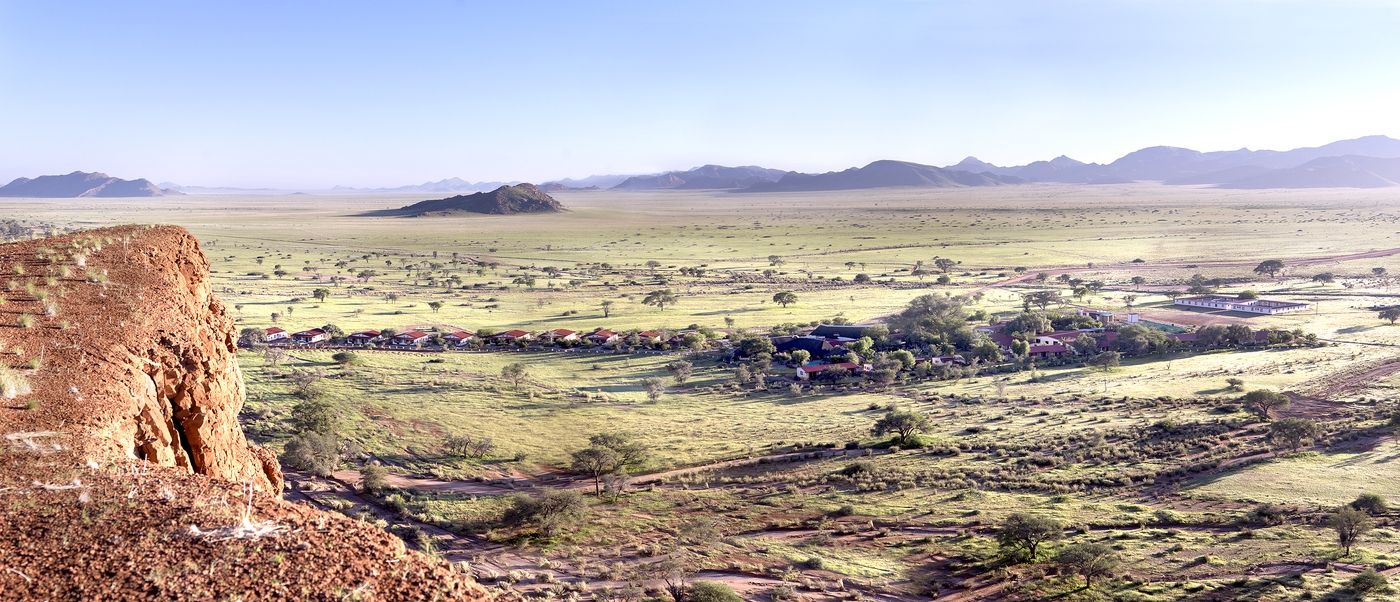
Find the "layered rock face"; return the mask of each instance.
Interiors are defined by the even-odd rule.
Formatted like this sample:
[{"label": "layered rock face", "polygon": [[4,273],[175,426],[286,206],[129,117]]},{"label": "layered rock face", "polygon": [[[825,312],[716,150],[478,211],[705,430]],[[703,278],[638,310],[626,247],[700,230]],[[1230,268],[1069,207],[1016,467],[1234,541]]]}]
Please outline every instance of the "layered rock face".
[{"label": "layered rock face", "polygon": [[[24,359],[40,354],[40,364],[27,376],[41,401],[29,415],[3,417],[41,425],[41,430],[63,431],[73,449],[94,460],[124,457],[234,481],[249,481],[270,492],[281,491],[281,474],[274,456],[246,442],[236,418],[245,398],[242,377],[237,365],[234,320],[211,290],[208,261],[194,237],[179,227],[124,227],[0,246],[0,269],[5,273],[7,326],[0,334],[0,345]],[[28,315],[29,327],[18,327],[19,316]]]},{"label": "layered rock face", "polygon": [[401,540],[367,523],[281,500],[282,478],[274,454],[245,440],[237,419],[245,394],[236,358],[234,319],[211,291],[208,261],[192,234],[175,227],[124,226],[0,246],[0,426],[0,600],[288,599],[485,600],[487,592],[447,563],[407,550]]}]

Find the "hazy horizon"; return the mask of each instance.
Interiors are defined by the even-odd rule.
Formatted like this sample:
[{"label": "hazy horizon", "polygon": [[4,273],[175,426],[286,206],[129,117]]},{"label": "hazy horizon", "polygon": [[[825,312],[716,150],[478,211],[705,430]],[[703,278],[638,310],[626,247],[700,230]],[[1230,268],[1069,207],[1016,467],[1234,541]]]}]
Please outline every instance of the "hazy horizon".
[{"label": "hazy horizon", "polygon": [[81,170],[183,185],[322,189],[334,186],[393,187],[457,177],[473,181],[533,181],[680,170],[711,163],[823,172],[889,158],[945,166],[970,155],[1003,166],[1067,155],[1085,162],[1106,162],[1139,148],[1166,144],[1206,151],[1242,148],[1284,150],[1370,135],[1400,133],[1400,76],[1388,64],[1400,49],[1400,3],[1230,2],[1085,2],[1057,5],[1026,2],[718,3],[671,5],[614,2],[602,7],[557,3],[503,6],[450,2],[386,6],[368,4],[90,5],[0,3],[0,125],[5,133],[0,181]]}]

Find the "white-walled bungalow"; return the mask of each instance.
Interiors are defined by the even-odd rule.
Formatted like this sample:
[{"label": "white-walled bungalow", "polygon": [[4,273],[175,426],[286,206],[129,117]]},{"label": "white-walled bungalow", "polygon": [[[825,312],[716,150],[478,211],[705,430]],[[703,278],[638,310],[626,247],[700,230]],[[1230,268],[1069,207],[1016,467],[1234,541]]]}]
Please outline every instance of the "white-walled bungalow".
[{"label": "white-walled bungalow", "polygon": [[490,336],[490,342],[498,344],[508,344],[513,343],[518,340],[530,340],[534,337],[530,332],[517,329],[513,329]]},{"label": "white-walled bungalow", "polygon": [[579,340],[579,332],[567,329],[553,329],[540,334],[539,338],[545,342],[566,341],[575,341]]},{"label": "white-walled bungalow", "polygon": [[596,344],[606,344],[618,340],[619,336],[615,332],[603,329],[601,329],[583,337],[587,340]]},{"label": "white-walled bungalow", "polygon": [[278,327],[273,327],[266,329],[266,341],[270,343],[278,341],[286,342],[291,337],[285,330]]},{"label": "white-walled bungalow", "polygon": [[421,331],[411,330],[396,335],[389,340],[390,345],[403,348],[415,347],[425,343],[430,340],[431,335]]},{"label": "white-walled bungalow", "polygon": [[1202,296],[1184,297],[1175,299],[1173,304],[1182,306],[1270,315],[1308,309],[1311,306],[1307,303],[1300,303],[1263,299],[1245,299],[1224,295],[1200,295]]},{"label": "white-walled bungalow", "polygon": [[865,371],[864,367],[851,362],[844,362],[840,363],[809,365],[798,367],[795,374],[796,380],[808,380],[826,370],[834,368],[847,370],[853,375],[862,375]]},{"label": "white-walled bungalow", "polygon": [[327,333],[321,329],[317,328],[311,329],[295,333],[291,337],[294,342],[298,344],[312,344],[326,341],[329,337]]},{"label": "white-walled bungalow", "polygon": [[349,334],[344,341],[347,346],[357,346],[362,347],[378,340],[381,334],[379,330],[368,330]]},{"label": "white-walled bungalow", "polygon": [[461,330],[457,330],[442,336],[447,345],[461,346],[465,345],[477,335],[469,331]]}]

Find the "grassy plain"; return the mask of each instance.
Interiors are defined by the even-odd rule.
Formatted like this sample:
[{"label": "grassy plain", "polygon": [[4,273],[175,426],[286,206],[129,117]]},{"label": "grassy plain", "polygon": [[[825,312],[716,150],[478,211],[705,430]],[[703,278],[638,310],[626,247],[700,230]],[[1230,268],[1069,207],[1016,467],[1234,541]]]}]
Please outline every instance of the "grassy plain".
[{"label": "grassy plain", "polygon": [[[559,192],[568,214],[445,218],[369,218],[360,213],[424,200],[422,196],[273,196],[2,201],[13,212],[78,228],[134,222],[178,223],[198,235],[212,261],[216,288],[245,326],[307,328],[332,323],[344,329],[447,325],[465,328],[676,329],[692,325],[763,329],[782,323],[879,317],[926,293],[982,294],[971,309],[1009,318],[1035,282],[1004,284],[1019,267],[1106,282],[1084,305],[1126,312],[1128,294],[1146,319],[1189,327],[1212,322],[1305,330],[1328,344],[1311,348],[1182,353],[1131,359],[1111,373],[1070,365],[1013,373],[792,396],[737,387],[729,369],[701,356],[690,384],[649,403],[639,384],[676,356],[533,353],[362,354],[362,363],[342,369],[323,351],[296,351],[280,366],[253,352],[238,355],[250,390],[243,418],[253,437],[278,448],[288,437],[293,373],[320,370],[347,437],[403,474],[444,478],[552,478],[593,433],[631,431],[654,452],[653,471],[829,445],[883,443],[868,428],[892,403],[929,415],[928,450],[674,474],[615,503],[592,502],[591,522],[540,550],[498,524],[505,499],[472,493],[403,492],[390,522],[441,528],[456,535],[449,553],[482,566],[527,570],[544,555],[560,578],[624,585],[616,566],[645,560],[690,518],[716,520],[723,538],[705,548],[700,565],[757,600],[795,583],[810,598],[849,598],[851,588],[876,596],[906,595],[925,576],[969,599],[1273,600],[1357,599],[1344,584],[1360,566],[1400,567],[1400,537],[1386,524],[1363,539],[1360,552],[1342,559],[1322,521],[1330,510],[1366,491],[1400,504],[1395,445],[1384,425],[1397,377],[1385,375],[1338,387],[1338,380],[1396,358],[1400,329],[1378,320],[1373,306],[1395,303],[1396,281],[1373,268],[1400,274],[1400,254],[1335,261],[1329,258],[1400,248],[1400,193],[1391,190],[1235,191],[1134,184],[752,195],[720,192]],[[1036,565],[1007,563],[996,554],[995,525],[1016,510],[1063,520],[1068,541],[1106,542],[1123,557],[1118,577],[1089,591]],[[1308,392],[1325,400],[1297,411],[1328,429],[1317,451],[1272,459],[1263,422],[1237,407],[1231,376],[1254,388]],[[1195,274],[1225,280],[1220,289],[1314,303],[1310,311],[1266,318],[1173,310],[1165,292]],[[492,437],[499,451],[478,461],[443,454],[446,436]],[[939,256],[959,261],[946,285],[910,272]],[[1258,279],[1251,266],[1271,257],[1295,263],[1277,280]],[[1259,523],[1251,513],[1261,501],[1288,508],[1284,524]],[[499,377],[502,367],[520,360],[531,372],[520,391]],[[676,289],[681,301],[662,310],[641,304],[647,292]],[[784,309],[770,300],[779,291],[795,291],[800,301]],[[1330,285],[1310,279],[1324,270],[1340,277]],[[333,291],[324,302],[312,298],[316,287]],[[861,272],[877,282],[853,284]]]}]

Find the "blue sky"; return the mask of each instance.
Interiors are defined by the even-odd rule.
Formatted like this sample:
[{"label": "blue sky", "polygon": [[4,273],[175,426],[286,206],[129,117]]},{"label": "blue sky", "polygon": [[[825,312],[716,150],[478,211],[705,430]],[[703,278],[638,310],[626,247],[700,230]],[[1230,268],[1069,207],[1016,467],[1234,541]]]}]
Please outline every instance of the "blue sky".
[{"label": "blue sky", "polygon": [[446,178],[537,181],[602,173],[644,173],[715,163],[825,172],[888,157],[941,165],[972,155],[1002,165],[1066,155],[1085,161],[1108,161],[1140,147],[1165,144],[1208,150],[1310,146],[1369,134],[1400,135],[1400,1],[1020,2],[469,2],[0,2],[0,179],[80,170],[198,185],[298,187],[391,186]]}]

